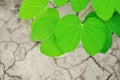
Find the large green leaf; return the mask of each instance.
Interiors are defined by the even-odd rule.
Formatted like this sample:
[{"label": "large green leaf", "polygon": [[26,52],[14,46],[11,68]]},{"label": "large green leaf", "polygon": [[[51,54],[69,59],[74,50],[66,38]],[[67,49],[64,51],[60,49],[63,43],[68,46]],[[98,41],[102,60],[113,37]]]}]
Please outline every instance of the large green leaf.
[{"label": "large green leaf", "polygon": [[84,23],[82,29],[82,35],[81,40],[82,38],[82,44],[86,51],[90,56],[94,56],[96,54],[101,50],[103,46],[105,41],[105,36],[106,38],[105,33],[106,35],[105,30],[105,26],[103,22],[97,18],[95,17],[90,17],[92,18],[88,18]]},{"label": "large green leaf", "polygon": [[64,53],[58,45],[56,41],[56,37],[54,36],[50,37],[49,39],[47,39],[41,44],[40,49],[42,53],[46,55],[51,57],[55,57],[63,55],[65,52]]},{"label": "large green leaf", "polygon": [[64,17],[57,23],[56,32],[57,41],[59,45],[63,51],[68,52],[74,50],[78,45],[80,41],[80,37],[81,27],[80,23],[81,25],[81,23],[79,19],[76,15],[68,14],[70,15],[68,15]]},{"label": "large green leaf", "polygon": [[47,8],[47,7],[49,0],[23,0],[23,3],[20,9],[19,16],[24,19],[29,19],[35,17],[40,14],[42,14]]},{"label": "large green leaf", "polygon": [[[58,22],[59,18],[58,12],[56,10],[50,9],[51,11],[48,10],[44,15],[46,16],[43,16],[37,19],[34,23],[31,28],[31,39],[35,41],[42,41],[42,43],[40,47],[41,52],[46,55],[48,56],[55,57],[59,56],[64,54],[65,52],[64,53],[58,45],[56,41],[55,31],[56,23]],[[48,14],[51,13],[52,10],[53,11],[52,14]]]},{"label": "large green leaf", "polygon": [[116,13],[115,13],[111,19],[106,22],[107,26],[111,29],[111,31],[120,37],[120,14]]},{"label": "large green leaf", "polygon": [[[106,21],[107,20],[111,18],[113,14],[114,11],[113,0],[92,0],[92,4],[95,11],[98,16],[102,19]],[[114,0],[116,1],[118,0]]]},{"label": "large green leaf", "polygon": [[89,1],[90,0],[70,0],[70,2],[72,9],[76,12],[78,12],[84,9],[87,5]]},{"label": "large green leaf", "polygon": [[58,6],[62,6],[66,4],[68,0],[54,0],[55,5]]}]

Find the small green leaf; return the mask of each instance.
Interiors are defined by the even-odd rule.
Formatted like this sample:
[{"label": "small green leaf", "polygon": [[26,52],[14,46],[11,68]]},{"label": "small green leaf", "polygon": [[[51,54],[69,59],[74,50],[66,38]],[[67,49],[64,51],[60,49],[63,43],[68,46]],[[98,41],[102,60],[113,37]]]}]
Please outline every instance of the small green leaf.
[{"label": "small green leaf", "polygon": [[23,3],[20,9],[20,10],[19,14],[20,18],[26,19],[27,20],[37,16],[38,15],[43,13],[47,8],[47,7],[49,0],[23,0]]},{"label": "small green leaf", "polygon": [[55,5],[58,6],[62,6],[66,4],[68,0],[54,0]]},{"label": "small green leaf", "polygon": [[106,27],[106,37],[104,45],[101,51],[99,52],[103,53],[106,53],[108,51],[112,44],[112,33],[108,27],[106,25],[105,29]]},{"label": "small green leaf", "polygon": [[90,0],[70,0],[70,2],[72,9],[76,12],[78,12],[84,9],[85,9],[85,8],[87,5],[89,1]]},{"label": "small green leaf", "polygon": [[120,14],[116,13],[115,13],[111,19],[106,22],[108,27],[112,30],[111,31],[120,37]]},{"label": "small green leaf", "polygon": [[57,57],[63,55],[64,53],[58,45],[56,41],[56,38],[53,36],[43,42],[40,47],[40,52],[41,50],[42,54],[44,54],[51,57]]},{"label": "small green leaf", "polygon": [[86,51],[90,56],[93,56],[99,52],[102,48],[104,44],[105,40],[105,33],[106,35],[105,30],[105,26],[103,22],[97,18],[95,17],[90,17],[92,18],[88,18],[83,25],[82,30],[82,35],[81,40],[82,38],[82,44]]},{"label": "small green leaf", "polygon": [[68,14],[70,15],[67,15],[64,17],[57,23],[56,32],[57,41],[62,50],[66,52],[69,52],[75,49],[78,45],[80,41],[80,37],[81,27],[80,23],[81,25],[81,23],[79,19],[76,15]]},{"label": "small green leaf", "polygon": [[43,18],[42,18],[39,20],[32,26],[31,39],[35,41],[40,41],[45,40],[52,36],[54,33],[55,26],[56,22],[60,19],[56,17],[45,17]]}]

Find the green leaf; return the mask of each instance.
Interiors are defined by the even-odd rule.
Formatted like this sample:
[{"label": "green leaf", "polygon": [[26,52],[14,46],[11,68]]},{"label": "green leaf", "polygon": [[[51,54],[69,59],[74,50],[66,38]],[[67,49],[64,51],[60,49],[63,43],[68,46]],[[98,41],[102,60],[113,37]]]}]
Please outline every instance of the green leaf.
[{"label": "green leaf", "polygon": [[58,6],[62,6],[66,4],[68,0],[54,0],[55,5]]},{"label": "green leaf", "polygon": [[[59,16],[57,11],[52,9],[51,11],[47,11],[44,15],[46,16],[41,17],[37,20],[35,22],[32,26],[31,29],[31,39],[35,41],[42,41],[42,43],[40,47],[41,52],[46,55],[48,56],[55,57],[63,55],[65,52],[64,53],[58,45],[56,41],[55,30],[55,26],[59,19]],[[52,13],[50,12],[53,11]],[[52,14],[49,14],[50,13]]]},{"label": "green leaf", "polygon": [[120,14],[116,13],[115,13],[112,18],[108,21],[106,23],[107,25],[113,33],[115,33],[119,38],[120,36]]},{"label": "green leaf", "polygon": [[106,35],[105,30],[105,26],[103,22],[97,18],[95,17],[90,17],[92,18],[88,18],[83,25],[82,30],[82,36],[81,34],[82,38],[81,36],[82,42],[82,44],[86,51],[90,56],[93,56],[99,52],[102,48],[104,44],[105,40],[105,33]]},{"label": "green leaf", "polygon": [[42,18],[35,23],[32,27],[31,38],[33,41],[40,41],[45,40],[52,36],[54,33],[55,26],[56,22],[60,19],[56,17],[45,17],[43,18]]},{"label": "green leaf", "polygon": [[76,12],[78,12],[84,9],[87,5],[89,1],[90,0],[70,0],[70,2],[72,9]]},{"label": "green leaf", "polygon": [[[102,19],[106,21],[110,19],[112,17],[114,10],[115,9],[113,4],[113,0],[96,0],[92,0],[92,4],[95,11],[98,16]],[[118,2],[118,0],[114,0],[114,1]],[[120,4],[119,3],[119,5],[120,5]]]},{"label": "green leaf", "polygon": [[112,44],[112,33],[108,27],[106,25],[106,37],[104,45],[101,51],[99,52],[103,53],[106,53],[108,51]]},{"label": "green leaf", "polygon": [[[106,32],[105,30],[106,34],[106,37],[104,45],[100,52],[102,53],[106,53],[108,51],[112,44],[112,33],[107,25],[105,21],[102,22],[104,22],[106,26],[105,28]],[[87,20],[89,18],[94,17],[98,18],[96,14],[94,13],[96,12],[92,12],[88,14],[85,20]]]},{"label": "green leaf", "polygon": [[43,52],[41,53],[51,57],[57,57],[63,55],[64,53],[58,45],[56,41],[56,39],[53,35],[52,37],[44,41],[40,47],[40,51]]},{"label": "green leaf", "polygon": [[20,10],[19,14],[20,18],[26,19],[27,20],[37,16],[38,15],[43,13],[47,8],[47,7],[49,0],[23,0],[23,3],[20,9]]},{"label": "green leaf", "polygon": [[61,49],[66,52],[69,52],[75,49],[78,45],[80,41],[80,37],[81,27],[80,23],[81,25],[81,23],[79,19],[76,15],[74,15],[70,14],[65,16],[57,23],[56,32],[57,41]]}]

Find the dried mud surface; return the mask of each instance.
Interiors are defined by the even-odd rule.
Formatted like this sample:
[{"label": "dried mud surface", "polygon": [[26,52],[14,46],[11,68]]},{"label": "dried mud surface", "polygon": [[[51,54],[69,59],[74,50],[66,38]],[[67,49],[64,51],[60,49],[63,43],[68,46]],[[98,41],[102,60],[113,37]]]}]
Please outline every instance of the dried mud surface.
[{"label": "dried mud surface", "polygon": [[[80,46],[74,51],[62,57],[56,58],[52,58],[42,55],[39,51],[39,43],[34,43],[36,42],[31,41],[29,36],[30,34],[30,22],[32,21],[25,21],[18,18],[19,7],[20,7],[22,1],[20,0],[0,0],[0,80],[120,80],[120,39],[114,35],[112,36],[114,37],[113,42],[112,48],[106,53],[108,54],[97,54],[97,55],[93,57],[89,57],[82,47]],[[63,7],[56,8],[60,11],[61,16],[65,15],[66,14],[71,13],[75,14],[71,9],[68,2],[68,4]],[[52,3],[51,2],[48,6],[53,7]],[[81,13],[78,14],[81,15]]]}]

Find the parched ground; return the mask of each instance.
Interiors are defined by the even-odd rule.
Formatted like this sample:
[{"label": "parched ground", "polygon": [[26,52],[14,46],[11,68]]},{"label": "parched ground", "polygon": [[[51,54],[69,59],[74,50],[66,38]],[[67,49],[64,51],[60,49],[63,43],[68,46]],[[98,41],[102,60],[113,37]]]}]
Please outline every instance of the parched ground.
[{"label": "parched ground", "polygon": [[[30,34],[30,26],[29,26],[31,21],[25,21],[18,18],[18,13],[21,2],[21,0],[0,0],[0,80],[120,80],[120,39],[118,38],[114,35],[113,44],[112,48],[109,50],[107,54],[97,54],[97,55],[93,57],[89,57],[82,47],[80,46],[74,51],[62,57],[56,58],[52,58],[42,55],[39,51],[39,43],[34,43],[36,42],[31,41],[29,36]],[[62,16],[69,13],[74,13],[71,9],[68,2],[66,6],[58,8]],[[50,7],[54,6],[50,2]]]}]

